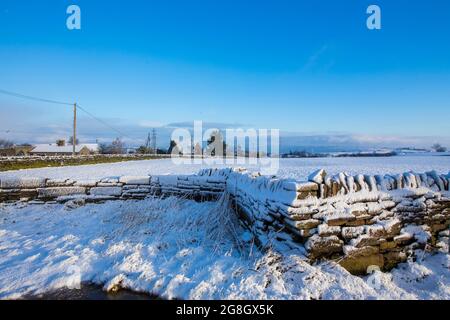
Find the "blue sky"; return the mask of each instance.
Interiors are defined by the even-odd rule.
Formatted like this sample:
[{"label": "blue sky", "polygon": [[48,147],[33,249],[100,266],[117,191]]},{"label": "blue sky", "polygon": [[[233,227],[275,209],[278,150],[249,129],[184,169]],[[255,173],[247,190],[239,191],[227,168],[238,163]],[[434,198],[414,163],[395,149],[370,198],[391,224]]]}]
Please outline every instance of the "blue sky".
[{"label": "blue sky", "polygon": [[[450,142],[450,2],[445,0],[419,1],[396,0],[300,1],[212,1],[95,1],[91,0],[55,1],[25,1],[1,0],[0,8],[0,89],[67,101],[76,101],[91,112],[126,132],[128,136],[139,139],[150,127],[195,120],[218,123],[239,124],[260,128],[279,128],[285,132],[318,135],[346,134],[363,137],[364,141],[398,139],[398,144],[413,137],[426,137],[423,143],[438,139]],[[0,135],[20,140],[47,139],[70,133],[71,109],[0,96]],[[118,135],[80,115],[80,136],[87,140]],[[382,10],[382,30],[372,32],[366,28],[366,8],[371,4],[378,4]],[[71,4],[79,5],[82,12],[82,31],[69,31],[66,27],[66,7]]]}]

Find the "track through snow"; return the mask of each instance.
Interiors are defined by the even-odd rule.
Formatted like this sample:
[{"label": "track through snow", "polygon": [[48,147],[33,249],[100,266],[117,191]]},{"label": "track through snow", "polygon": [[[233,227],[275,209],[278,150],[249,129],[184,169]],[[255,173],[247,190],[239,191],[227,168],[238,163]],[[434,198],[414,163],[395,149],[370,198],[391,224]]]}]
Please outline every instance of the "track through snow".
[{"label": "track through snow", "polygon": [[249,236],[227,212],[226,203],[200,203],[176,198],[158,199],[148,198],[141,201],[116,201],[73,208],[59,204],[35,205],[0,205],[0,299],[19,298],[25,295],[38,294],[64,287],[69,283],[73,283],[74,269],[79,275],[78,281],[98,283],[108,288],[118,285],[132,290],[151,293],[166,298],[203,299],[450,299],[450,260],[448,254],[425,255],[422,261],[404,263],[390,273],[377,272],[374,276],[362,278],[350,275],[346,270],[330,262],[310,266],[298,252],[286,251],[281,255],[271,251],[262,253],[252,246]]}]

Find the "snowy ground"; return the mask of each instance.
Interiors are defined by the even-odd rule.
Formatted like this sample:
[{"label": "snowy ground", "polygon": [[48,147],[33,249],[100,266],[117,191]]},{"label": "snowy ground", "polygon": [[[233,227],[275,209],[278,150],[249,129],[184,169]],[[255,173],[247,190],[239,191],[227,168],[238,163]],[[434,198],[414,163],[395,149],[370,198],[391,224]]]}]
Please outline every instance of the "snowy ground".
[{"label": "snowy ground", "polygon": [[[240,228],[230,212],[220,203],[197,203],[186,200],[170,198],[123,202],[118,201],[101,204],[91,204],[73,209],[58,204],[36,205],[0,205],[0,298],[18,298],[27,294],[38,294],[79,282],[92,282],[109,287],[119,284],[126,288],[155,294],[167,298],[206,299],[444,299],[450,299],[450,259],[448,254],[423,255],[419,252],[419,261],[402,264],[392,272],[384,274],[379,272],[364,278],[353,276],[340,267],[330,262],[312,266],[305,262],[300,252],[283,252],[283,257],[272,252],[260,253],[252,244],[248,233]],[[279,176],[302,179],[318,168],[324,168],[331,174],[341,172],[375,174],[400,173],[411,170],[422,172],[434,170],[444,174],[450,171],[450,157],[428,156],[372,158],[281,159]],[[91,179],[124,175],[197,173],[201,165],[177,166],[167,159],[69,167],[23,170],[0,173],[0,178],[26,176],[56,178]],[[246,165],[254,170],[258,168]]]},{"label": "snowy ground", "polygon": [[[277,175],[281,177],[294,178],[301,180],[306,178],[312,172],[319,168],[323,168],[330,174],[335,174],[341,172],[347,172],[351,174],[376,174],[401,173],[409,171],[422,172],[433,170],[447,174],[450,170],[450,156],[444,156],[428,155],[414,155],[406,156],[366,158],[320,158],[298,159],[280,159],[280,169]],[[156,160],[134,161],[127,162],[67,167],[47,168],[0,172],[0,178],[7,177],[29,176],[51,178],[71,178],[80,180],[101,178],[113,176],[159,174],[188,174],[197,173],[201,168],[212,167],[208,165],[176,165],[169,159]],[[248,164],[240,165],[252,170],[258,170],[258,166]],[[218,167],[228,167],[231,165],[219,165]]]},{"label": "snowy ground", "polygon": [[373,276],[362,278],[351,275],[340,267],[330,262],[312,266],[306,263],[299,252],[286,252],[281,256],[272,252],[261,253],[252,245],[248,233],[241,229],[223,203],[198,203],[187,200],[169,198],[127,202],[117,201],[98,205],[92,204],[72,209],[61,204],[43,205],[0,205],[0,299],[18,298],[26,294],[37,294],[81,282],[92,282],[111,287],[117,284],[134,290],[152,293],[167,298],[210,299],[450,299],[450,259],[448,254],[440,253],[431,255],[418,253],[419,261],[402,264],[391,273],[376,272]]}]

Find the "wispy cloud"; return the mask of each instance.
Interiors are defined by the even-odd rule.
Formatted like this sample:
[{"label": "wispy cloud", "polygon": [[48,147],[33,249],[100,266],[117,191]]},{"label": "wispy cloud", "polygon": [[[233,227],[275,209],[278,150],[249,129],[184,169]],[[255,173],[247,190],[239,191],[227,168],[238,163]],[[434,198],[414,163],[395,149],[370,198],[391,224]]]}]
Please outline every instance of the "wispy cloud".
[{"label": "wispy cloud", "polygon": [[[329,48],[330,47],[326,44],[325,43],[322,47],[311,55],[304,66],[303,65],[302,71],[308,71],[314,68],[318,63],[318,62],[321,58],[327,51]],[[330,62],[328,62],[327,65],[330,65]]]}]

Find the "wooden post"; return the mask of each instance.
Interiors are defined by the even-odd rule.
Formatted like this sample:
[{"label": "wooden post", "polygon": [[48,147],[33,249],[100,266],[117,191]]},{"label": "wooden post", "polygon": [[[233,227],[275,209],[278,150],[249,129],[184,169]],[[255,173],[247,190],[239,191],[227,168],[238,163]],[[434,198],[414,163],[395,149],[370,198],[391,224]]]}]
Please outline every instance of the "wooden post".
[{"label": "wooden post", "polygon": [[73,139],[72,143],[73,147],[73,155],[77,154],[76,153],[76,119],[77,113],[76,115],[77,109],[77,105],[75,102],[74,106],[74,110],[73,125],[73,135],[72,139]]}]

